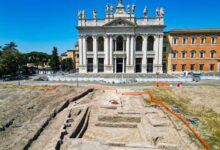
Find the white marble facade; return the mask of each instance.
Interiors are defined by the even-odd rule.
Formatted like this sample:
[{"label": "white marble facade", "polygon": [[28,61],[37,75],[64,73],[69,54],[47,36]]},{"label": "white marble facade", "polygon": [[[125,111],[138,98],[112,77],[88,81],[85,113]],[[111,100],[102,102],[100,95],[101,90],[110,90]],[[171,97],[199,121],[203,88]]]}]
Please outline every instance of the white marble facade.
[{"label": "white marble facade", "polygon": [[126,6],[126,12],[121,0],[118,0],[118,5],[115,10],[114,5],[106,5],[106,14],[105,19],[98,19],[96,15],[96,11],[94,9],[92,19],[87,19],[85,16],[85,11],[78,11],[78,24],[77,28],[79,32],[79,39],[80,65],[79,72],[82,73],[155,73],[157,72],[162,73],[162,54],[163,42],[164,16],[164,9],[162,8],[156,10],[156,17],[148,17],[148,10],[145,6],[143,13],[143,17],[139,18],[135,17],[135,11],[136,7],[135,4]]}]

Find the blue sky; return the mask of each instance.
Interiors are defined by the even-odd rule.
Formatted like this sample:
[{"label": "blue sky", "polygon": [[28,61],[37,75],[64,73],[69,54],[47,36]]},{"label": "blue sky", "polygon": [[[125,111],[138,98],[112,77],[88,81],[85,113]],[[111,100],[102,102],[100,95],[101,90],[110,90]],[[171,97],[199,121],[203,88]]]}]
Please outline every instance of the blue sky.
[{"label": "blue sky", "polygon": [[[57,46],[60,54],[61,53],[68,49],[73,49],[75,42],[77,39],[77,32],[76,28],[77,22],[77,9],[85,9],[87,18],[92,17],[92,10],[96,8],[98,17],[103,18],[105,14],[105,7],[106,3],[117,5],[117,0],[0,0],[0,44],[1,46],[12,41],[16,42],[19,46],[18,48],[21,52],[40,51],[50,53],[53,46]],[[124,5],[135,3],[136,5],[136,16],[143,16],[143,9],[146,5],[149,10],[149,15],[154,16],[156,7],[164,7],[166,11],[165,20],[167,26],[166,31],[177,28],[220,28],[220,14],[219,12],[220,0],[123,0]]]}]

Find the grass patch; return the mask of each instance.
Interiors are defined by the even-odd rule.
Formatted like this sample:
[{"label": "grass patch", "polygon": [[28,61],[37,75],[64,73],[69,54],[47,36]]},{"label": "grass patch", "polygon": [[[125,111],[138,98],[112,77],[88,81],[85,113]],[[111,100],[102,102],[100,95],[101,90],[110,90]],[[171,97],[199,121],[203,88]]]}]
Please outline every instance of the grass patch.
[{"label": "grass patch", "polygon": [[[201,136],[210,144],[211,148],[215,150],[219,150],[220,146],[220,114],[217,113],[211,109],[201,105],[196,106],[196,107],[191,104],[191,99],[182,96],[175,93],[172,89],[168,88],[154,88],[152,89],[147,89],[147,91],[151,91],[153,94],[154,98],[161,100],[170,105],[170,106],[175,105],[179,107],[181,109],[182,113],[189,117],[195,117],[199,118],[199,124],[195,126],[194,127]],[[189,137],[192,138],[192,137],[193,136],[188,133]]]},{"label": "grass patch", "polygon": [[56,87],[58,86],[54,86],[42,85],[24,85],[10,84],[0,84],[0,88],[10,88],[14,89],[12,88],[21,89],[31,89],[35,90],[33,89],[40,90],[45,90]]}]

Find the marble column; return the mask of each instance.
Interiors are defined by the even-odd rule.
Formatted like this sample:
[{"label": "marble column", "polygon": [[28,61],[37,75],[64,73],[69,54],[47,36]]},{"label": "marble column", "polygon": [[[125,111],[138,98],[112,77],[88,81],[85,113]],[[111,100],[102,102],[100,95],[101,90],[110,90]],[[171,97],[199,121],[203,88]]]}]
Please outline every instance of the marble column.
[{"label": "marble column", "polygon": [[114,57],[114,73],[117,73],[117,63],[116,65],[117,61],[116,63],[116,57]]},{"label": "marble column", "polygon": [[126,62],[127,66],[130,65],[130,50],[129,52],[130,44],[130,37],[131,36],[127,35],[126,44]]},{"label": "marble column", "polygon": [[143,40],[142,50],[143,54],[142,63],[142,73],[147,73],[147,40],[148,36],[146,35],[144,35]]},{"label": "marble column", "polygon": [[87,51],[87,47],[86,38],[87,37],[83,36],[83,65],[86,65],[87,67],[87,53],[86,55]]},{"label": "marble column", "polygon": [[123,52],[126,52],[126,39],[124,39],[123,42]]},{"label": "marble column", "polygon": [[134,45],[135,47],[134,39],[134,35],[131,35],[131,37],[129,43],[130,47],[129,45],[129,58],[128,59],[130,63],[129,64],[126,68],[126,73],[134,73],[134,62],[135,56],[134,55],[135,49]]},{"label": "marble column", "polygon": [[114,42],[114,51],[117,51],[117,43],[115,39]]},{"label": "marble column", "polygon": [[104,46],[105,56],[104,64],[107,65],[109,64],[109,40],[108,36],[105,36],[104,39],[104,44],[105,42]]},{"label": "marble column", "polygon": [[125,73],[125,59],[123,55],[123,67],[122,72]]},{"label": "marble column", "polygon": [[161,46],[160,43],[160,35],[159,34],[154,36],[155,37],[154,48],[155,55],[154,60],[154,65],[153,72],[156,73],[157,72],[162,73],[162,62],[160,62],[160,57],[159,59],[160,55],[160,51],[163,50],[159,47],[163,47],[163,43]]},{"label": "marble column", "polygon": [[110,64],[112,67],[113,63],[113,61],[112,63],[113,59],[113,38],[111,34],[110,39]]},{"label": "marble column", "polygon": [[110,45],[108,44],[110,44],[110,40],[108,36],[105,36],[105,58],[104,62],[105,68],[104,66],[105,70],[104,68],[106,74],[107,73],[112,73],[112,67],[110,65],[109,56],[110,52],[109,54],[110,49]]},{"label": "marble column", "polygon": [[97,36],[93,36],[93,49],[94,53],[93,62],[93,72],[96,73],[98,72],[98,64],[97,51],[98,51],[97,46]]},{"label": "marble column", "polygon": [[83,55],[82,42],[82,37],[80,35],[79,40],[79,63],[81,67],[83,64]]},{"label": "marble column", "polygon": [[160,34],[159,37],[159,41],[157,42],[159,42],[158,46],[159,46],[158,50],[159,48],[159,55],[158,53],[159,57],[158,55],[159,59],[158,62],[159,68],[159,72],[162,73],[163,73],[163,68],[162,67],[163,61],[162,63],[163,55],[163,34]]},{"label": "marble column", "polygon": [[86,54],[86,37],[85,36],[81,36],[79,40],[79,51],[81,56],[80,57],[80,62],[79,73],[87,73],[87,69],[86,58],[87,57]]},{"label": "marble column", "polygon": [[130,50],[131,57],[130,62],[132,63],[130,63],[133,67],[134,63],[134,51],[135,51],[134,47],[135,49],[134,44],[134,35],[132,35],[131,38],[131,43],[130,41],[131,45]]}]

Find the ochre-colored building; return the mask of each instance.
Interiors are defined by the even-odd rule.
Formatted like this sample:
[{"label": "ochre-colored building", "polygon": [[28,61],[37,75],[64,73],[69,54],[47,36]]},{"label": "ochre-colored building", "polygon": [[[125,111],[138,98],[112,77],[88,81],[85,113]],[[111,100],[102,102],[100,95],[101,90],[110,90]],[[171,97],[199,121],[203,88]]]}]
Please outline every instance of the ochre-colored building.
[{"label": "ochre-colored building", "polygon": [[74,64],[74,67],[75,69],[79,69],[79,54],[78,41],[75,45],[75,50],[68,50],[65,52],[61,54],[60,60],[67,59],[67,58],[71,58]]},{"label": "ochre-colored building", "polygon": [[188,30],[171,30],[171,31],[167,33],[167,37],[164,37],[164,43],[168,45],[166,47],[168,50],[168,52],[163,54],[165,55],[163,56],[167,56],[167,68],[166,68],[168,73],[176,73],[188,71],[189,72],[220,72],[220,29],[192,29]]}]

